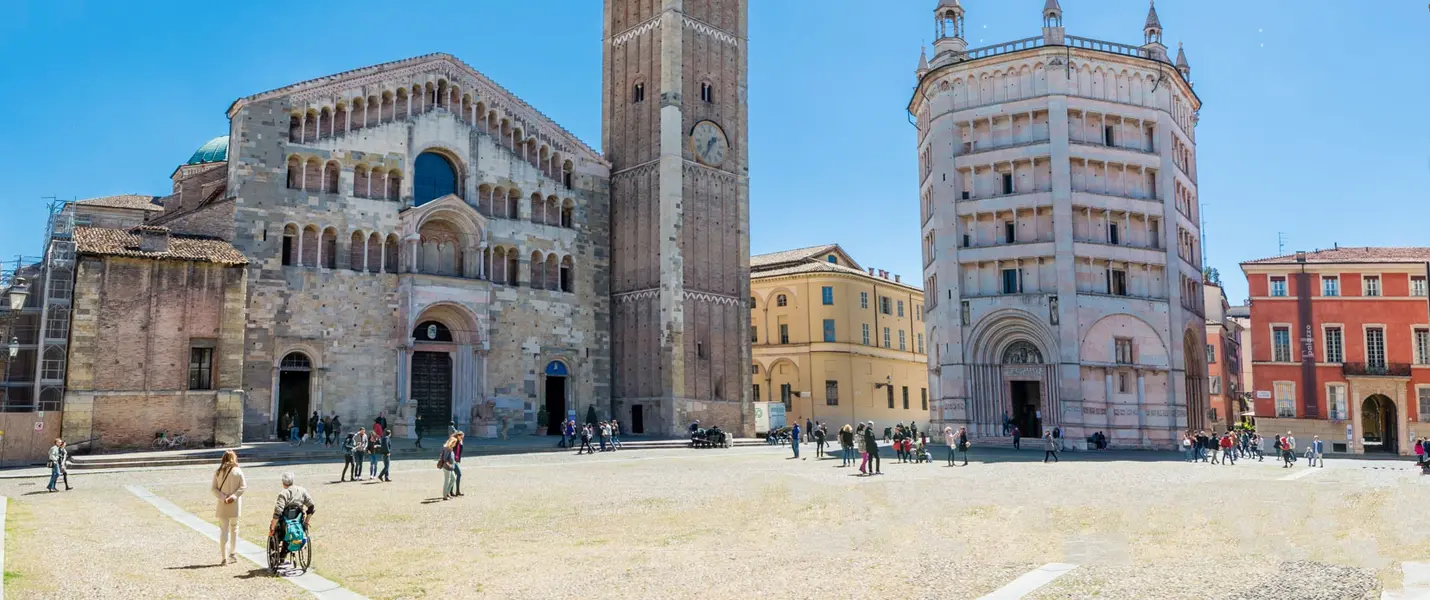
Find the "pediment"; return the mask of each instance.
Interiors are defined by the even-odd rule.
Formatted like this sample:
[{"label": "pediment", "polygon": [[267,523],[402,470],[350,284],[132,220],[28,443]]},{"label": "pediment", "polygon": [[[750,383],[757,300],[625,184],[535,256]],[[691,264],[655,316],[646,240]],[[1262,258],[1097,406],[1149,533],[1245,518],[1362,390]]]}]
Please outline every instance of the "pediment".
[{"label": "pediment", "polygon": [[432,220],[441,220],[449,222],[464,233],[481,236],[484,240],[487,227],[487,218],[465,201],[453,193],[420,205],[404,209],[399,216],[402,231],[406,234],[416,234],[424,224]]}]

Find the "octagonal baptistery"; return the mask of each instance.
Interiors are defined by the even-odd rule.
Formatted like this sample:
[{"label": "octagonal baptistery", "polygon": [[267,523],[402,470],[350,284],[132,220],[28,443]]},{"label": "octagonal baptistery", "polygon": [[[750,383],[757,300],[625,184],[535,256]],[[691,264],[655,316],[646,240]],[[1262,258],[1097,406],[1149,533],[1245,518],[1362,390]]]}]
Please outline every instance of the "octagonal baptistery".
[{"label": "octagonal baptistery", "polygon": [[917,87],[908,106],[917,128],[931,390],[936,390],[930,418],[939,428],[967,426],[975,437],[1006,438],[1015,426],[1025,438],[1057,430],[1069,448],[1101,431],[1113,447],[1171,447],[1185,429],[1207,426],[1204,320],[1195,159],[1195,128],[1199,106],[1183,51],[1170,61],[1154,6],[1148,11],[1142,45],[1134,46],[1065,35],[1058,0],[1045,1],[1042,36],[969,50],[964,38],[965,9],[958,0],[940,0],[935,10],[936,39],[933,57],[920,56]]}]

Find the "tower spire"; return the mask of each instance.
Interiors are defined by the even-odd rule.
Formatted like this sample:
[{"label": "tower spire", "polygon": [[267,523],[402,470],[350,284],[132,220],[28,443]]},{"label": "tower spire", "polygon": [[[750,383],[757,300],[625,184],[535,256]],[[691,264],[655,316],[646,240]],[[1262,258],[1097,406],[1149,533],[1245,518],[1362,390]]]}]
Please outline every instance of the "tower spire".
[{"label": "tower spire", "polygon": [[1044,24],[1043,28],[1045,45],[1064,45],[1064,32],[1062,20],[1062,10],[1058,0],[1046,0],[1042,13]]},{"label": "tower spire", "polygon": [[1190,81],[1190,73],[1191,69],[1183,48],[1181,42],[1178,43],[1178,51],[1175,62],[1177,69],[1182,73],[1183,77]]},{"label": "tower spire", "polygon": [[927,58],[926,49],[921,43],[920,57],[916,73],[917,78],[921,80],[925,74],[929,71],[929,64]]},{"label": "tower spire", "polygon": [[967,47],[967,43],[965,39],[965,12],[959,0],[939,0],[935,10],[935,55],[932,62],[934,68],[962,59]]},{"label": "tower spire", "polygon": [[1155,43],[1162,44],[1162,30],[1163,28],[1155,8],[1155,0],[1149,0],[1149,11],[1144,26],[1144,44],[1150,44]]}]

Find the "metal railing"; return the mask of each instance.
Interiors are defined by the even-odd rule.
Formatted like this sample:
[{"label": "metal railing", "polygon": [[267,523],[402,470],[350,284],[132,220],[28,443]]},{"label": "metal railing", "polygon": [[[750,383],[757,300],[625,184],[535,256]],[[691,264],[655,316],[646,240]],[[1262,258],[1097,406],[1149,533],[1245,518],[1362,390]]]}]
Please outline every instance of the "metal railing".
[{"label": "metal railing", "polygon": [[1412,368],[1410,364],[1406,363],[1348,363],[1342,363],[1343,373],[1348,376],[1376,376],[1399,377],[1410,377]]}]

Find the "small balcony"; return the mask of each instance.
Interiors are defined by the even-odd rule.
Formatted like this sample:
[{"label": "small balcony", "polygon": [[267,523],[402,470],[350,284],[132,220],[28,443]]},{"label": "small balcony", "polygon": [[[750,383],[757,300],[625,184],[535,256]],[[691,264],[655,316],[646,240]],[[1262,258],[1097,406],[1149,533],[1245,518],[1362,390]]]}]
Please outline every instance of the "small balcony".
[{"label": "small balcony", "polygon": [[1411,377],[1411,365],[1407,363],[1343,363],[1343,373],[1347,376],[1401,377],[1406,378]]}]

